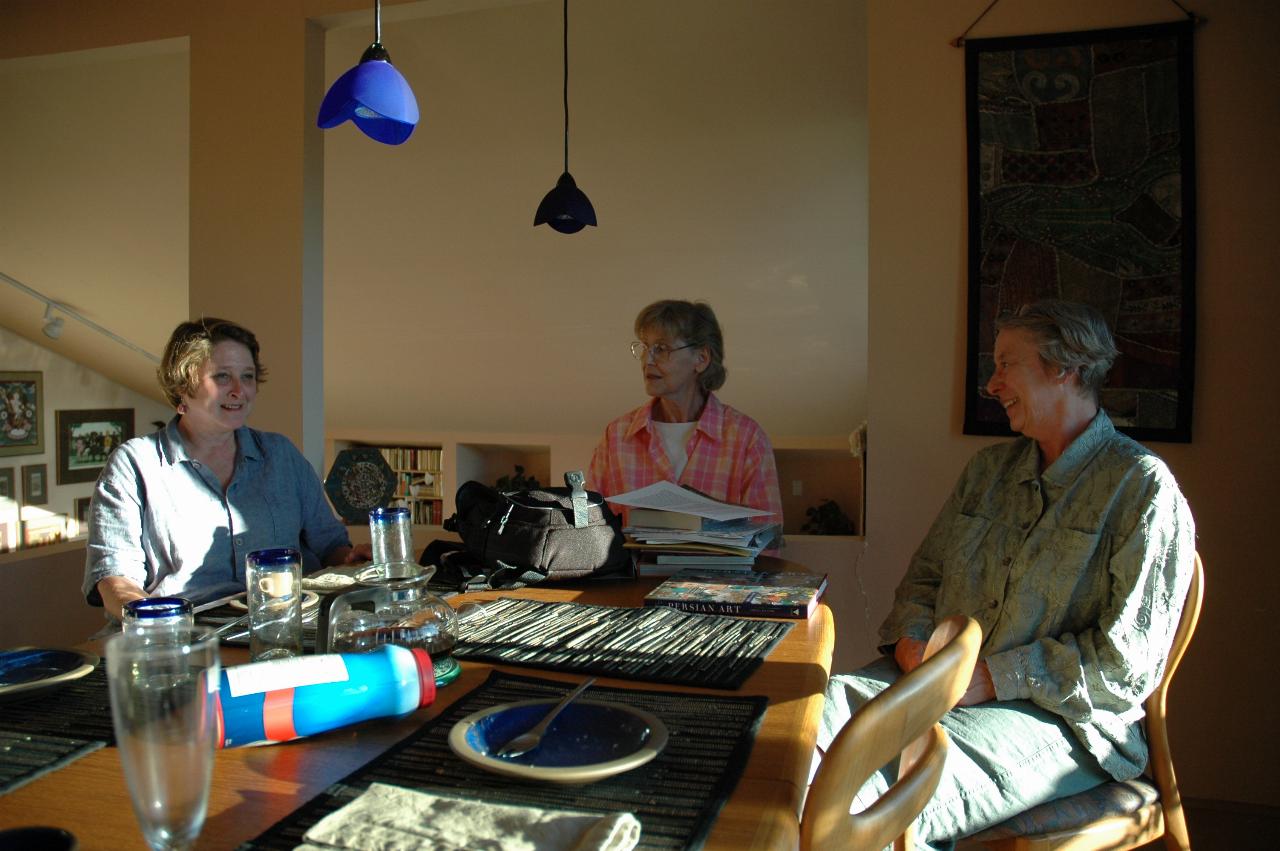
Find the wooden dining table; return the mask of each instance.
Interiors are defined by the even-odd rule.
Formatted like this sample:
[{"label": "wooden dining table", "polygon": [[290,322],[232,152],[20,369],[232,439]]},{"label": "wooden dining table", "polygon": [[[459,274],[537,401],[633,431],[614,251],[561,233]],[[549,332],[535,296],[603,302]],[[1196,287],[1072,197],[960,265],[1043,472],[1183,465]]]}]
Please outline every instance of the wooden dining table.
[{"label": "wooden dining table", "polygon": [[[828,677],[834,640],[833,615],[824,603],[805,621],[799,621],[740,689],[728,694],[767,696],[768,705],[747,764],[732,794],[716,820],[705,846],[710,849],[781,849],[797,847],[798,825]],[[464,660],[459,678],[438,692],[435,702],[405,718],[372,721],[286,744],[219,751],[216,758],[206,822],[197,843],[197,849],[231,849],[255,837],[314,796],[394,745],[470,690],[481,685],[494,669],[569,681],[580,681],[581,675]],[[81,851],[145,848],[129,799],[116,747],[96,751],[0,797],[0,829],[33,825],[57,826],[77,836]],[[639,578],[470,593],[449,599],[454,606],[502,597],[636,607],[661,579]],[[725,691],[598,677],[600,685],[724,695]],[[223,646],[223,665],[248,662],[247,649]],[[773,560],[772,568],[787,568],[789,563]]]}]

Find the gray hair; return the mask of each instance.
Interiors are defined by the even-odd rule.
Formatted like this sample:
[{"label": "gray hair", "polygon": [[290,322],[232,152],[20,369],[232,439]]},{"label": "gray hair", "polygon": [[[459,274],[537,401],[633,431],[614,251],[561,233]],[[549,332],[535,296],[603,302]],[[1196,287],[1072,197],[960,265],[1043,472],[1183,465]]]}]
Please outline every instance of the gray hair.
[{"label": "gray hair", "polygon": [[720,326],[710,305],[705,302],[692,302],[681,300],[663,300],[653,303],[642,309],[635,319],[634,330],[637,336],[647,329],[660,328],[670,337],[684,340],[686,344],[707,348],[710,363],[698,376],[698,382],[703,391],[708,393],[721,388],[727,377],[727,369],[724,364],[724,341]]},{"label": "gray hair", "polygon": [[1047,299],[1024,305],[1015,312],[996,319],[996,330],[1021,329],[1028,331],[1036,342],[1042,360],[1063,370],[1077,369],[1082,390],[1096,402],[1107,374],[1119,353],[1105,319],[1099,311],[1089,305],[1059,300]]}]

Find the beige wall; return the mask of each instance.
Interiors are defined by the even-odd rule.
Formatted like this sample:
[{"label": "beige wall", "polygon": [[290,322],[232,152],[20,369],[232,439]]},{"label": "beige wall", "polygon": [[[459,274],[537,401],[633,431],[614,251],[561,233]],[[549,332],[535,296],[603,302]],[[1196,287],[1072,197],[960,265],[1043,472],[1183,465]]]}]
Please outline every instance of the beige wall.
[{"label": "beige wall", "polygon": [[[1280,594],[1271,536],[1278,467],[1273,434],[1280,412],[1270,338],[1280,321],[1276,281],[1280,250],[1272,232],[1280,216],[1280,193],[1272,148],[1280,133],[1280,104],[1272,54],[1280,29],[1280,4],[1198,1],[1193,8],[1209,20],[1195,39],[1199,223],[1197,376],[1192,444],[1154,444],[1176,473],[1194,511],[1207,572],[1205,617],[1171,694],[1171,737],[1185,796],[1278,804],[1280,748],[1264,728],[1275,712],[1277,689],[1265,654],[1274,641]],[[988,4],[983,0],[869,3],[870,85],[870,438],[867,567],[875,624],[888,608],[892,588],[966,459],[987,440],[961,436],[966,236],[963,52],[948,45]],[[1176,19],[1176,10],[1164,3],[1133,0],[1090,0],[1071,4],[1005,0],[973,31],[976,37],[1100,28]]]}]

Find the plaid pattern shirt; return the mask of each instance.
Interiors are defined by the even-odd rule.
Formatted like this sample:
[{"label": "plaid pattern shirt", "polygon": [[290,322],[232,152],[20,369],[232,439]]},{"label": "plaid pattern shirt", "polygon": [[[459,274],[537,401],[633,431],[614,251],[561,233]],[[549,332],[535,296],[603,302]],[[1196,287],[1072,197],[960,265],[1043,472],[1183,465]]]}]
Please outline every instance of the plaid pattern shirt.
[{"label": "plaid pattern shirt", "polygon": [[709,394],[702,413],[687,443],[688,462],[678,480],[657,431],[652,425],[652,408],[656,399],[612,421],[594,452],[590,467],[588,486],[607,497],[623,493],[663,480],[675,481],[721,501],[758,508],[782,522],[782,508],[775,460],[768,436],[754,420],[720,401],[714,394]]}]

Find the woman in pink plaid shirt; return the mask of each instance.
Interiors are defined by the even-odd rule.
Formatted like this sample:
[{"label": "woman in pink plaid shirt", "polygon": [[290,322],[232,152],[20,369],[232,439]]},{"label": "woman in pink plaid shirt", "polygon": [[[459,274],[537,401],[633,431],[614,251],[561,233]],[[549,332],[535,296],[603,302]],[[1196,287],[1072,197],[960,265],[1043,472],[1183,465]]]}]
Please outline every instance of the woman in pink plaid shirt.
[{"label": "woman in pink plaid shirt", "polygon": [[755,420],[719,401],[713,392],[725,383],[723,333],[709,304],[666,299],[645,307],[635,319],[636,342],[631,343],[631,352],[641,363],[644,386],[650,402],[610,422],[592,457],[589,486],[607,497],[666,480],[689,486],[715,499],[756,508],[782,522],[782,509],[774,456],[768,436]]}]

